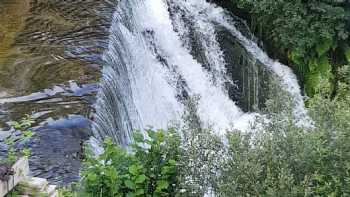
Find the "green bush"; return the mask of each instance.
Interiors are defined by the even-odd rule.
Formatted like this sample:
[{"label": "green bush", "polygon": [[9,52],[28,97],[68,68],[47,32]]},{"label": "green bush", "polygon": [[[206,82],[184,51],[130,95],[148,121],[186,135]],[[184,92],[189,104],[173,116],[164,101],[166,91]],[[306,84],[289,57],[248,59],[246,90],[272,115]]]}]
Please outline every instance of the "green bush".
[{"label": "green bush", "polygon": [[84,164],[82,173],[81,192],[81,196],[92,197],[98,196],[109,197],[125,196],[129,197],[138,196],[175,196],[178,192],[179,183],[177,177],[180,146],[180,138],[173,130],[163,131],[159,131],[147,130],[148,138],[144,138],[140,133],[136,134],[134,138],[135,142],[131,147],[131,153],[120,147],[112,143],[111,139],[107,139],[104,143],[104,153],[97,158],[89,156]]},{"label": "green bush", "polygon": [[309,101],[309,106],[310,114],[314,121],[314,128],[305,129],[295,126],[294,122],[284,114],[274,113],[270,113],[270,121],[257,121],[261,126],[259,132],[251,133],[233,132],[228,135],[229,145],[228,158],[222,169],[219,187],[219,192],[221,196],[312,196],[350,196],[350,96],[349,91],[346,97],[336,97],[334,100],[324,97],[321,92]]},{"label": "green bush", "polygon": [[310,115],[314,121],[313,127],[306,128],[296,126],[290,103],[282,91],[278,92],[278,98],[267,102],[266,114],[268,121],[264,118],[257,118],[254,132],[245,132],[235,131],[228,133],[226,145],[210,129],[206,129],[196,116],[196,103],[192,101],[187,107],[187,112],[184,116],[185,126],[176,130],[159,131],[147,130],[147,139],[138,132],[134,137],[135,143],[129,147],[129,151],[114,144],[108,138],[104,144],[105,152],[96,158],[88,155],[82,171],[82,181],[73,194],[63,189],[61,196],[67,197],[80,196],[88,197],[147,196],[179,196],[200,197],[210,194],[226,197],[237,196],[269,196],[273,197],[326,196],[350,196],[350,101],[349,86],[345,85],[334,99],[330,99],[328,94],[329,83],[325,82],[316,90],[317,94],[308,101]]},{"label": "green bush", "polygon": [[67,197],[79,196],[88,197],[97,197],[101,196],[105,197],[132,196],[183,196],[200,197],[209,192],[214,192],[217,187],[217,174],[218,170],[221,166],[223,157],[225,150],[220,138],[213,134],[210,129],[202,129],[201,124],[196,117],[196,104],[190,101],[188,105],[189,111],[183,117],[187,124],[183,128],[153,131],[155,130],[146,130],[147,139],[138,132],[134,136],[134,143],[125,149],[113,143],[111,139],[106,139],[103,146],[105,152],[97,157],[88,151],[82,170],[82,181],[69,189],[60,189],[60,197]]},{"label": "green bush", "polygon": [[335,72],[338,66],[345,64],[349,58],[349,41],[350,7],[348,2],[332,0],[309,0],[311,1],[295,0],[231,0],[234,6],[239,8],[249,13],[251,25],[255,33],[268,44],[273,52],[278,51],[277,54],[283,54],[289,61],[301,78],[305,84],[307,93],[311,96],[315,93],[315,89],[320,81],[325,79],[332,81],[335,87],[337,84],[337,75]]}]

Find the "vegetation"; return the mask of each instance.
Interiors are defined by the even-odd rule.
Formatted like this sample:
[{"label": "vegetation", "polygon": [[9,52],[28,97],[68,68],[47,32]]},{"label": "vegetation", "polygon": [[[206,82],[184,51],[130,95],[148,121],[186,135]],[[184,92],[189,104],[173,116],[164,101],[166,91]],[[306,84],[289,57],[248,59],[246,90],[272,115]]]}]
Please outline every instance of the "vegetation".
[{"label": "vegetation", "polygon": [[322,80],[315,90],[316,94],[307,103],[310,117],[314,120],[312,127],[297,127],[293,118],[291,103],[288,99],[288,95],[280,91],[274,91],[275,98],[267,101],[265,110],[268,121],[264,118],[258,118],[254,132],[243,133],[239,131],[231,132],[227,135],[229,147],[227,151],[226,160],[223,164],[218,190],[219,196],[346,196],[350,196],[350,129],[350,81],[348,69],[341,70],[338,94],[332,98],[329,94],[332,88],[328,80]]},{"label": "vegetation", "polygon": [[[16,187],[9,193],[4,197],[21,197],[25,196],[34,197],[49,197],[49,195],[44,192],[39,190],[40,189],[35,188],[31,188],[29,189],[28,183],[22,182],[20,184],[16,185]],[[22,195],[24,194],[28,194],[28,195]],[[27,193],[31,193],[29,194]]]},{"label": "vegetation", "polygon": [[220,186],[223,196],[230,196],[230,194],[236,196],[350,196],[350,148],[349,143],[350,137],[349,128],[350,113],[349,109],[350,103],[349,97],[342,100],[332,100],[323,98],[318,95],[310,101],[310,108],[312,116],[315,121],[314,129],[305,129],[296,127],[294,123],[288,119],[283,118],[277,114],[271,115],[270,122],[264,122],[263,131],[256,133],[246,133],[238,132],[230,133],[228,137],[230,146],[228,153],[228,159],[225,166]]},{"label": "vegetation", "polygon": [[253,30],[266,44],[271,46],[269,51],[273,50],[275,54],[279,54],[288,60],[289,64],[295,66],[295,70],[299,75],[305,85],[307,93],[311,96],[315,94],[315,89],[322,80],[328,80],[332,82],[332,94],[334,96],[338,89],[338,69],[350,61],[350,41],[349,37],[350,31],[350,5],[348,1],[328,0],[313,0],[309,1],[299,0],[231,0],[233,6],[247,12],[250,17],[250,22]]},{"label": "vegetation", "polygon": [[[134,136],[135,142],[131,147],[132,153],[128,153],[124,148],[114,145],[111,139],[107,139],[104,143],[104,153],[96,158],[88,154],[88,158],[86,159],[82,173],[83,178],[77,190],[76,196],[92,197],[96,196],[110,197],[125,196],[129,197],[144,196],[175,196],[179,191],[179,181],[176,175],[180,170],[178,165],[180,153],[180,137],[173,130],[163,131],[159,131],[147,130],[148,137],[144,138],[139,132]],[[61,196],[70,196],[71,194],[66,191],[62,191]]]},{"label": "vegetation", "polygon": [[9,149],[7,155],[7,163],[13,163],[17,160],[18,156],[18,155],[22,155],[28,157],[30,156],[31,152],[30,148],[28,148],[25,146],[18,146],[18,144],[24,144],[30,140],[35,134],[31,129],[32,124],[36,122],[28,115],[24,116],[20,121],[11,121],[10,125],[12,129],[19,132],[19,134],[15,136],[17,137],[10,136],[10,137],[6,139],[5,143],[9,146]]},{"label": "vegetation", "polygon": [[[89,156],[84,166],[82,181],[74,194],[68,191],[61,192],[61,196],[69,197],[74,196],[200,196],[210,193],[214,193],[218,196],[287,196],[295,197],[302,196],[350,196],[350,121],[350,98],[349,89],[345,88],[341,90],[342,94],[332,99],[328,96],[329,83],[324,83],[318,90],[316,95],[308,101],[309,109],[314,122],[312,127],[306,128],[295,126],[289,106],[281,110],[279,101],[274,100],[267,103],[268,121],[262,118],[257,120],[255,131],[246,133],[238,131],[231,132],[227,135],[228,145],[224,145],[221,139],[213,134],[210,129],[201,129],[202,125],[192,117],[196,109],[194,104],[185,116],[187,122],[186,126],[177,130],[159,131],[147,130],[149,137],[145,138],[138,133],[135,137],[135,142],[131,147],[130,152],[113,144],[111,140],[107,139],[104,144],[105,152],[97,158]],[[278,97],[283,97],[283,93],[279,92]]]}]

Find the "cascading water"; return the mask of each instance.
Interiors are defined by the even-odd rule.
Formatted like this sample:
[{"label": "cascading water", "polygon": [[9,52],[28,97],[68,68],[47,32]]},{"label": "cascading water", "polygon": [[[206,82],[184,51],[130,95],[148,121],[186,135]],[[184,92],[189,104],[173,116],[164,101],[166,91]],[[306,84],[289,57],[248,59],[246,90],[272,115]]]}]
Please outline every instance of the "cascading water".
[{"label": "cascading water", "polygon": [[[96,122],[94,130],[99,137],[110,136],[117,142],[126,146],[131,140],[131,132],[136,129],[142,130],[148,126],[156,128],[165,128],[172,124],[181,124],[186,102],[189,98],[197,97],[198,107],[197,116],[202,124],[222,134],[228,129],[246,129],[250,121],[254,120],[255,113],[244,113],[229,94],[230,87],[237,85],[228,72],[228,68],[235,62],[230,62],[222,48],[218,32],[223,29],[231,38],[236,40],[252,57],[253,62],[261,62],[267,70],[280,79],[282,87],[288,91],[294,100],[294,112],[296,119],[301,120],[306,117],[303,101],[296,78],[289,68],[272,60],[253,42],[244,37],[236,28],[234,19],[224,10],[204,0],[125,0],[120,2],[114,15],[110,38],[109,48],[105,55],[106,64],[103,71],[103,77],[96,107]],[[254,78],[253,87],[255,92],[259,92],[258,80],[265,80],[260,78]],[[235,72],[232,68],[230,72]]]}]

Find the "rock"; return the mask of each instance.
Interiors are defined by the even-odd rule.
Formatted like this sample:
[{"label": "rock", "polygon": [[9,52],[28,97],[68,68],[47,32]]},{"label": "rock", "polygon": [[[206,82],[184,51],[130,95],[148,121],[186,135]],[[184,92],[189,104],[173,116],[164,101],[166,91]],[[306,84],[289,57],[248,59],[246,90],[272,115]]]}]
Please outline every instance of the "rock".
[{"label": "rock", "polygon": [[49,195],[47,196],[54,197],[58,197],[57,186],[55,185],[49,185],[46,190],[46,193]]},{"label": "rock", "polygon": [[26,181],[25,180],[24,185],[26,185],[28,189],[35,190],[42,192],[45,191],[45,190],[48,185],[48,181],[46,179],[34,177],[28,177]]},{"label": "rock", "polygon": [[18,183],[24,180],[29,173],[29,168],[28,159],[24,157],[22,158],[20,158],[12,167],[14,174],[12,177],[11,175],[8,181],[0,181],[0,197],[1,197],[5,196],[8,192],[9,191],[13,189]]},{"label": "rock", "polygon": [[[16,187],[18,188],[18,196],[21,197],[37,197],[41,196],[54,197],[58,197],[58,193],[57,186],[55,185],[49,185],[47,179],[26,176]],[[0,192],[0,197],[4,197],[2,196]]]},{"label": "rock", "polygon": [[11,176],[15,175],[14,174],[14,171],[12,169],[10,165],[0,165],[0,181],[4,182],[9,180]]},{"label": "rock", "polygon": [[26,180],[21,182],[21,194],[24,195],[32,196],[36,197],[39,196],[58,197],[57,185],[49,185],[47,179],[40,178],[34,177],[27,177]]}]

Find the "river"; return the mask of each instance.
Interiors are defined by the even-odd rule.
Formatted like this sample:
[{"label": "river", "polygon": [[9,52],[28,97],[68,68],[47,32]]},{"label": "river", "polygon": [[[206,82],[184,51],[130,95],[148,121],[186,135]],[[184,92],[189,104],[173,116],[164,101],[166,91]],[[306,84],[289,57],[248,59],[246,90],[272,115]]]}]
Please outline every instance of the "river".
[{"label": "river", "polygon": [[[236,129],[247,130],[257,116],[261,116],[266,101],[273,98],[271,91],[285,91],[292,102],[293,114],[296,124],[306,125],[307,117],[298,81],[290,68],[268,57],[264,51],[256,44],[255,39],[244,22],[224,9],[204,0],[123,0],[118,3],[107,0],[100,1],[92,0],[79,1],[3,0],[0,5],[0,125],[4,131],[9,129],[8,124],[9,120],[17,120],[25,114],[30,115],[37,120],[34,129],[37,134],[34,140],[29,144],[33,151],[31,159],[31,169],[34,175],[46,178],[55,183],[65,184],[79,179],[80,158],[83,142],[93,136],[100,140],[109,135],[117,143],[126,146],[132,141],[132,130],[142,130],[149,127],[164,128],[185,123],[183,116],[194,99],[197,109],[195,117],[202,127],[210,127],[219,135],[223,136],[227,131]],[[277,90],[272,86],[275,81],[278,85]]]}]

